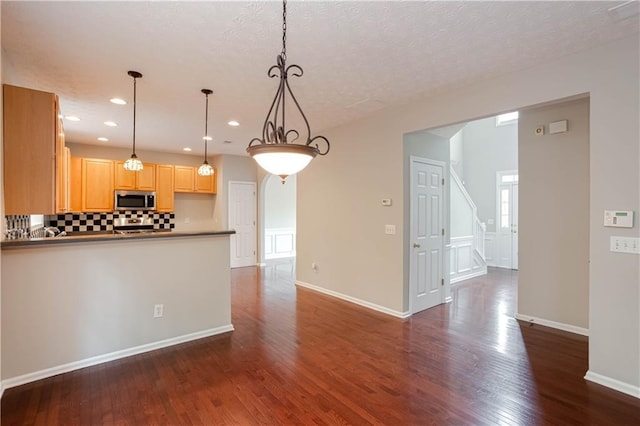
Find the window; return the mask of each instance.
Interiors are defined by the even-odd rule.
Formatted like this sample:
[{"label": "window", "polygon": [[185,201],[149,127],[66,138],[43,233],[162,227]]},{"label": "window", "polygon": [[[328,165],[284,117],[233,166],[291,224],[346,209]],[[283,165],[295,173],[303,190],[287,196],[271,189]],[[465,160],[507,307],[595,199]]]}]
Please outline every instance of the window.
[{"label": "window", "polygon": [[502,126],[517,123],[519,114],[517,110],[513,112],[507,113],[499,115],[496,118],[496,126]]}]

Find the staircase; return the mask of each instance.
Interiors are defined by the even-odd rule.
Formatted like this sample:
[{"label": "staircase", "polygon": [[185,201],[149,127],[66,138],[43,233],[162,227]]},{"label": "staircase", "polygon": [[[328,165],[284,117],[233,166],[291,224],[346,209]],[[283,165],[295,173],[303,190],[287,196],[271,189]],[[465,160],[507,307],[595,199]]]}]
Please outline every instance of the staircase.
[{"label": "staircase", "polygon": [[451,185],[451,199],[450,214],[451,218],[450,227],[451,231],[450,254],[450,282],[453,283],[488,273],[485,255],[485,240],[486,226],[477,218],[477,208],[455,171],[450,167]]}]

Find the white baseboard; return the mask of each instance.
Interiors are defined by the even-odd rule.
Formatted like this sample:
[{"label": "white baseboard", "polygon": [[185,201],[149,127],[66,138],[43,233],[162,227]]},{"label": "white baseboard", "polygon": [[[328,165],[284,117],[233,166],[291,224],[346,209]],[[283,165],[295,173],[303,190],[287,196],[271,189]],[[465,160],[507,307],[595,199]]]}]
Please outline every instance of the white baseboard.
[{"label": "white baseboard", "polygon": [[402,312],[398,311],[379,305],[356,298],[337,292],[330,290],[301,281],[296,281],[295,285],[302,287],[328,295],[380,312],[389,315],[400,318],[407,318],[411,315],[409,311]]},{"label": "white baseboard", "polygon": [[557,329],[569,332],[586,336],[589,336],[589,330],[585,328],[544,319],[528,315],[525,315],[517,313],[515,316],[516,319]]},{"label": "white baseboard", "polygon": [[612,389],[632,396],[640,399],[640,386],[636,386],[596,373],[588,371],[584,377],[585,379],[590,381]]},{"label": "white baseboard", "polygon": [[147,344],[134,347],[89,358],[57,366],[15,377],[6,379],[2,381],[1,386],[2,390],[43,379],[64,373],[119,359],[134,355],[151,351],[215,335],[232,331],[235,329],[231,323],[227,325],[218,327]]},{"label": "white baseboard", "polygon": [[487,270],[486,267],[484,268],[480,268],[476,271],[471,273],[462,275],[452,278],[450,278],[450,284],[452,284],[466,280],[487,274]]},{"label": "white baseboard", "polygon": [[2,397],[4,392],[4,385],[3,387],[2,383],[0,383],[0,401]]}]

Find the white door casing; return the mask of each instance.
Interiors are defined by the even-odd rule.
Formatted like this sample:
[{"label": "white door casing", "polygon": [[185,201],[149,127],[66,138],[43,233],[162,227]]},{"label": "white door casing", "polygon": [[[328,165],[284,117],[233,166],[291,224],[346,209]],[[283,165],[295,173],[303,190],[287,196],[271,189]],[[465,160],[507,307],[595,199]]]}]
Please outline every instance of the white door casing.
[{"label": "white door casing", "polygon": [[230,237],[230,264],[231,268],[238,267],[251,266],[256,264],[256,243],[257,239],[256,226],[256,182],[251,182],[229,181],[228,216],[229,228],[237,232]]},{"label": "white door casing", "polygon": [[410,242],[410,312],[413,314],[437,305],[444,302],[444,184],[443,177],[446,163],[412,156],[410,167]]},{"label": "white door casing", "polygon": [[497,172],[497,195],[496,199],[497,203],[496,240],[496,266],[501,268],[518,269],[518,172],[516,171]]}]

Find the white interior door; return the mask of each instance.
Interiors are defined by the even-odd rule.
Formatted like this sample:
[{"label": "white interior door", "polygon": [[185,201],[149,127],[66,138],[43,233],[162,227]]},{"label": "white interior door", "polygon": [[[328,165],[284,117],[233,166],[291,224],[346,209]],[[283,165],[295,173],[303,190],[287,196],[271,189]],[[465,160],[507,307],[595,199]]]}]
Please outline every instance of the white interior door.
[{"label": "white interior door", "polygon": [[444,278],[443,271],[444,231],[443,210],[444,206],[443,199],[444,190],[443,185],[444,163],[431,160],[412,157],[410,166],[411,180],[411,200],[410,259],[410,309],[412,314],[443,303],[443,292]]},{"label": "white interior door", "polygon": [[498,172],[497,213],[497,257],[496,266],[509,269],[518,269],[518,176],[517,171],[513,172]]},{"label": "white interior door", "polygon": [[250,266],[256,264],[256,244],[257,239],[256,226],[256,182],[243,182],[229,181],[229,199],[228,197],[229,208],[228,216],[229,228],[237,232],[230,237],[230,264],[231,268],[238,267]]}]

